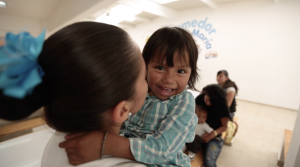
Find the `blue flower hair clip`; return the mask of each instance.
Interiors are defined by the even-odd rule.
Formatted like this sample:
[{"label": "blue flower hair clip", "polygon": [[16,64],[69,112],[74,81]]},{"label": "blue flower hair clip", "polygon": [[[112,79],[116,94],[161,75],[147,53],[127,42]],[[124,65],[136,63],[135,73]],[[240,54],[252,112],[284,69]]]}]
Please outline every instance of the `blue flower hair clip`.
[{"label": "blue flower hair clip", "polygon": [[27,32],[22,32],[16,35],[11,33],[6,33],[5,44],[6,45],[0,46],[0,89],[2,89],[4,95],[20,99],[24,98],[26,95],[30,94],[37,85],[42,82],[42,77],[44,73],[42,69],[38,63],[37,59],[42,50],[45,36],[45,31],[43,31],[36,39]]}]

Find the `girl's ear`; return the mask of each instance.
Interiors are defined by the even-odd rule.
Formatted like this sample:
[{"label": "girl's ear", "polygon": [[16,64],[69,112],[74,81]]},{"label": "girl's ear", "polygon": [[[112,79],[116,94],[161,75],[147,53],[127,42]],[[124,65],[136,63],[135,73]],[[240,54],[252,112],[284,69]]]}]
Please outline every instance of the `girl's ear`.
[{"label": "girl's ear", "polygon": [[127,101],[122,101],[118,103],[112,110],[113,121],[116,123],[121,124],[127,119],[128,119],[130,111],[129,113],[129,102]]}]

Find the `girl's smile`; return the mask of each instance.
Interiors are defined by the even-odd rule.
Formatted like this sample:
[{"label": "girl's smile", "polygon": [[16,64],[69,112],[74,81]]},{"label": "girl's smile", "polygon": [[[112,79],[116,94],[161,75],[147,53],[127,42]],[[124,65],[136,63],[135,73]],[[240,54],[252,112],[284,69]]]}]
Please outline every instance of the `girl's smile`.
[{"label": "girl's smile", "polygon": [[[184,91],[187,86],[190,76],[191,72],[191,68],[186,64],[181,61],[178,57],[177,52],[175,52],[174,57],[174,66],[172,67],[168,66],[165,59],[163,62],[160,62],[157,57],[159,56],[155,56],[153,60],[148,63],[148,68],[147,79],[150,90],[149,95],[152,96],[156,96],[160,99],[162,100],[166,100],[170,97],[174,95],[179,94]],[[186,58],[188,63],[188,55],[186,54]]]},{"label": "girl's smile", "polygon": [[173,89],[161,86],[157,86],[158,90],[158,93],[159,91],[162,95],[166,96],[170,96],[175,89]]}]

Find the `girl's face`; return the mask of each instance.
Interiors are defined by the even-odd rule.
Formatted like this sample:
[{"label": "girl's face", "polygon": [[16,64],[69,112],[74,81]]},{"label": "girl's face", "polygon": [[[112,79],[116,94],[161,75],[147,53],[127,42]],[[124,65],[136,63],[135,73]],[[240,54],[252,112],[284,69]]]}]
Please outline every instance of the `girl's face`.
[{"label": "girl's face", "polygon": [[204,100],[207,106],[211,106],[210,97],[206,94],[205,93]]},{"label": "girl's face", "polygon": [[217,75],[217,80],[218,84],[222,86],[223,84],[224,86],[224,83],[228,80],[228,76],[227,78],[223,73],[219,73],[221,74]]},{"label": "girl's face", "polygon": [[[147,74],[147,78],[148,84],[151,90],[149,93],[150,96],[156,96],[160,99],[162,100],[166,100],[170,97],[174,95],[178,94],[184,91],[190,78],[191,70],[190,66],[184,63],[178,59],[177,52],[175,52],[174,59],[174,66],[172,67],[168,67],[165,59],[162,63],[159,63],[158,56],[155,56],[153,60],[148,63],[147,68],[148,72]],[[189,62],[188,57],[186,54],[187,62]]]},{"label": "girl's face", "polygon": [[145,63],[142,56],[140,50],[139,53],[139,60],[141,65],[141,69],[137,80],[136,83],[135,90],[135,94],[132,100],[133,104],[131,109],[131,113],[134,114],[138,112],[141,108],[143,105],[146,98],[147,93],[148,89],[148,85],[145,76],[146,78],[147,71],[146,73],[146,68]]}]

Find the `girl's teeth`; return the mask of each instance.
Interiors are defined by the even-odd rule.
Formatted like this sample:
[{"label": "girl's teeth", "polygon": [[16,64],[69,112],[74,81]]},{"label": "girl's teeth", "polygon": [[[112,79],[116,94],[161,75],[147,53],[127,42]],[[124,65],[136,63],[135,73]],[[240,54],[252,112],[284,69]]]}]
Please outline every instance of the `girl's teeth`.
[{"label": "girl's teeth", "polygon": [[170,91],[171,93],[172,89],[169,89],[164,87],[159,87],[160,91],[161,89],[162,88],[165,90],[168,90],[169,93]]}]

